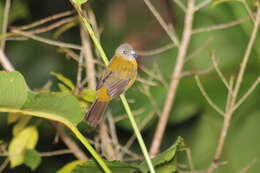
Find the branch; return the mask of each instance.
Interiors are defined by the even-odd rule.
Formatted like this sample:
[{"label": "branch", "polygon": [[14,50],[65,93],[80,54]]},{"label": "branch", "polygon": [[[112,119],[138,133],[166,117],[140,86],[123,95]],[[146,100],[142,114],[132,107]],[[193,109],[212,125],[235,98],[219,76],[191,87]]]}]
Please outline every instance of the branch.
[{"label": "branch", "polygon": [[237,96],[242,82],[243,81],[244,73],[253,47],[254,41],[255,43],[257,33],[259,28],[260,20],[260,9],[258,6],[256,17],[256,22],[254,23],[254,27],[250,37],[250,39],[245,52],[244,56],[240,65],[240,69],[238,73],[238,77],[235,84],[233,94],[230,99],[230,104],[229,108],[226,113],[225,116],[222,129],[221,130],[216,150],[214,157],[214,159],[211,164],[207,171],[207,173],[212,173],[213,171],[217,166],[220,159],[222,155],[223,150],[227,134],[232,116],[235,110],[234,109],[236,101]]},{"label": "branch", "polygon": [[[1,35],[5,35],[7,30],[8,23],[9,13],[11,5],[11,0],[6,0],[4,12],[3,19],[2,28]],[[1,40],[0,47],[1,48],[4,50],[5,48],[5,44],[6,40],[5,38]]]},{"label": "branch", "polygon": [[159,121],[156,128],[154,138],[153,136],[152,144],[150,149],[150,153],[151,155],[155,155],[159,153],[160,146],[162,141],[162,139],[168,120],[168,119],[175,96],[179,82],[185,60],[185,58],[192,33],[193,14],[194,12],[194,0],[189,0],[188,3],[185,19],[184,24],[184,29],[181,43],[179,49],[177,60],[174,70],[172,74],[170,86],[167,95],[163,109],[162,113],[161,113]]},{"label": "branch", "polygon": [[4,53],[2,49],[0,49],[0,62],[4,69],[8,71],[14,71],[15,70],[13,66],[8,59]]},{"label": "branch", "polygon": [[242,18],[234,21],[222,24],[215,25],[206,27],[204,27],[196,29],[193,30],[192,33],[193,34],[203,33],[217,30],[220,30],[232,27],[240,24],[249,20],[250,19],[247,15],[247,17]]},{"label": "branch", "polygon": [[201,92],[204,97],[212,108],[217,111],[220,115],[224,116],[225,113],[211,100],[207,93],[204,89],[204,88],[201,83],[199,78],[198,75],[195,75],[195,80],[197,84],[197,85]]},{"label": "branch", "polygon": [[151,56],[162,53],[166,51],[171,49],[172,48],[176,46],[172,43],[173,44],[168,44],[159,48],[153,50],[149,50],[137,51],[137,54],[141,56]]},{"label": "branch", "polygon": [[145,3],[149,9],[153,14],[163,28],[166,32],[170,38],[177,47],[179,46],[179,42],[175,33],[174,30],[170,30],[167,24],[163,19],[159,13],[155,8],[150,1],[151,0],[144,0]]},{"label": "branch", "polygon": [[74,49],[81,50],[81,46],[69,43],[67,43],[51,40],[44,38],[31,34],[31,33],[18,30],[12,30],[13,33],[27,37],[37,41],[45,43],[51,45],[59,47],[68,48]]}]

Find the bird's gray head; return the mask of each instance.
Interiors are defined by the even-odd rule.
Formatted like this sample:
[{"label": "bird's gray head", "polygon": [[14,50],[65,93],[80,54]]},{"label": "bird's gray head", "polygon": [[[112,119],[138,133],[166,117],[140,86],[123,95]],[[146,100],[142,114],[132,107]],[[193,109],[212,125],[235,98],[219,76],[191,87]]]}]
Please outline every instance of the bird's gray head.
[{"label": "bird's gray head", "polygon": [[122,57],[127,59],[128,60],[135,60],[137,57],[137,55],[133,48],[130,44],[126,43],[122,44],[116,49],[116,54],[122,56]]}]

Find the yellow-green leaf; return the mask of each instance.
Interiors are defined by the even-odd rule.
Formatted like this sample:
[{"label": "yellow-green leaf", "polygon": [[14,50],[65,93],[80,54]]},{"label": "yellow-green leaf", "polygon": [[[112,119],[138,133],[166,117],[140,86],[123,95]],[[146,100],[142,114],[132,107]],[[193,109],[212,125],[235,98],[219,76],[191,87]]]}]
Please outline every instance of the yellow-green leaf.
[{"label": "yellow-green leaf", "polygon": [[64,85],[60,83],[58,83],[59,90],[62,92],[69,93],[71,93],[71,90],[67,87]]},{"label": "yellow-green leaf", "polygon": [[74,161],[73,161],[69,163],[64,166],[59,170],[58,169],[57,173],[71,173],[72,170],[78,165],[85,162],[86,161],[76,160]]},{"label": "yellow-green leaf", "polygon": [[38,133],[37,129],[33,126],[29,126],[24,129],[12,139],[9,145],[8,150],[11,168],[13,168],[17,166],[22,164],[24,159],[24,151],[27,149],[33,149],[36,145],[38,141]]},{"label": "yellow-green leaf", "polygon": [[84,100],[88,102],[94,102],[96,98],[96,90],[88,89],[83,89],[79,96]]},{"label": "yellow-green leaf", "polygon": [[27,149],[25,150],[24,159],[24,164],[27,166],[33,171],[40,165],[41,161],[41,157],[40,155],[36,150],[32,149]]},{"label": "yellow-green leaf", "polygon": [[31,116],[22,116],[19,120],[15,125],[13,128],[12,132],[13,134],[13,136],[15,136],[21,132],[25,127],[27,125],[31,118]]},{"label": "yellow-green leaf", "polygon": [[75,88],[75,86],[71,80],[63,75],[59,73],[51,72],[51,74],[55,76],[58,80],[62,82],[72,90],[76,89]]}]

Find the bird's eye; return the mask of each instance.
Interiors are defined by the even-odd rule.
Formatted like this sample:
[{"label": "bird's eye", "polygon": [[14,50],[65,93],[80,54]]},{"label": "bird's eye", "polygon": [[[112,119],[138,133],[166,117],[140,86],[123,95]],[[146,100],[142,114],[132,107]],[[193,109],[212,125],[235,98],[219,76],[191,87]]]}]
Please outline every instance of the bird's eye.
[{"label": "bird's eye", "polygon": [[123,50],[123,54],[127,54],[127,51],[125,50]]}]

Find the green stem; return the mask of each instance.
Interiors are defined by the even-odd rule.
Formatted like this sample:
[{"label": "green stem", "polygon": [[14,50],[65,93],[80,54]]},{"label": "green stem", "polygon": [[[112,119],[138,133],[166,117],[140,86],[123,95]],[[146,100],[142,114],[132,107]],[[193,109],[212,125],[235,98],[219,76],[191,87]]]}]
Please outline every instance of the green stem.
[{"label": "green stem", "polygon": [[135,133],[136,137],[138,141],[143,154],[144,154],[145,159],[147,163],[151,173],[155,173],[155,170],[154,169],[150,158],[146,147],[140,132],[134,119],[134,117],[131,110],[129,105],[124,94],[123,94],[121,95],[120,96],[121,100],[127,113],[129,119],[131,123]]},{"label": "green stem", "polygon": [[[141,149],[149,168],[151,173],[155,173],[155,171],[153,167],[152,162],[150,158],[146,147],[140,132],[134,119],[132,112],[126,99],[124,95],[121,95],[120,97],[125,109],[129,119],[133,128],[138,141]],[[92,28],[87,20],[84,16],[81,7],[81,5],[71,0],[72,3],[79,15],[81,21],[82,21],[84,29],[89,33],[102,59],[107,66],[109,62],[107,57],[101,45],[96,37],[94,32]]]},{"label": "green stem", "polygon": [[110,169],[108,167],[103,160],[95,150],[90,144],[88,141],[80,132],[75,126],[71,125],[72,126],[69,126],[72,131],[76,136],[88,150],[90,153],[95,159],[99,164],[105,172],[106,173],[112,173]]}]

